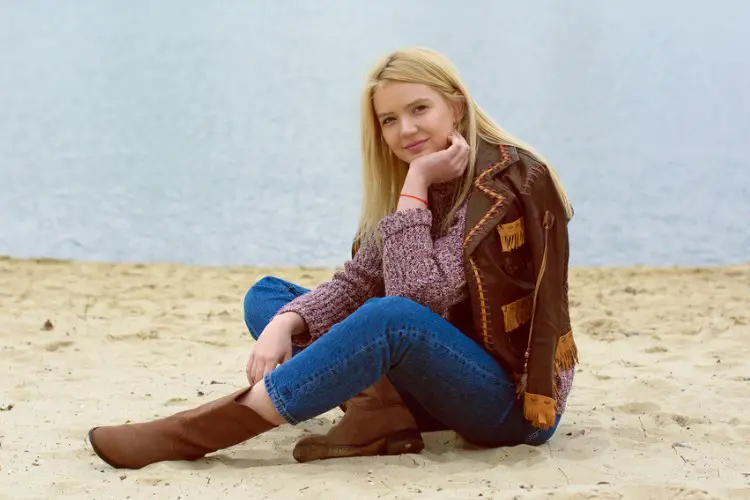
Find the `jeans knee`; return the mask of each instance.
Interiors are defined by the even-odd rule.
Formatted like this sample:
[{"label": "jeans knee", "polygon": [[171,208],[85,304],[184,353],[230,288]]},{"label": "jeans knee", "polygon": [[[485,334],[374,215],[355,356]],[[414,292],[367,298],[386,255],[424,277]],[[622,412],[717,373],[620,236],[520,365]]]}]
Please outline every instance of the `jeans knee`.
[{"label": "jeans knee", "polygon": [[390,313],[396,311],[400,312],[422,310],[426,307],[408,298],[400,296],[387,296],[385,297],[381,297],[369,299],[365,304],[370,304],[384,313]]},{"label": "jeans knee", "polygon": [[252,286],[245,295],[244,304],[246,311],[249,305],[250,306],[263,296],[267,296],[269,292],[272,292],[281,289],[286,289],[288,283],[281,279],[273,276],[265,276],[252,285]]},{"label": "jeans knee", "polygon": [[267,276],[257,281],[248,291],[245,296],[243,302],[243,307],[244,319],[247,327],[252,336],[257,340],[263,328],[259,328],[259,322],[263,322],[263,299],[267,295],[269,290],[272,290],[282,285],[282,280],[272,276]]},{"label": "jeans knee", "polygon": [[[378,332],[390,338],[392,333],[400,333],[413,327],[417,327],[423,333],[434,330],[428,326],[430,322],[439,317],[428,308],[410,299],[399,296],[388,296],[368,300],[357,312],[357,316],[364,323],[361,327],[373,333]],[[396,336],[401,339],[401,334]]]},{"label": "jeans knee", "polygon": [[251,288],[246,294],[243,303],[243,313],[245,324],[253,338],[258,339],[260,333],[255,326],[255,318],[257,315],[254,308],[255,300],[254,301],[255,296],[253,288]]},{"label": "jeans knee", "polygon": [[376,317],[381,319],[392,320],[397,320],[407,322],[430,311],[428,308],[410,299],[399,296],[389,296],[370,299],[362,306],[362,312]]},{"label": "jeans knee", "polygon": [[254,283],[248,292],[249,293],[254,291],[256,293],[260,293],[285,287],[285,285],[288,283],[283,280],[274,276],[265,276]]},{"label": "jeans knee", "polygon": [[560,422],[560,417],[558,414],[555,424],[551,428],[547,429],[535,429],[529,433],[525,437],[524,444],[535,446],[539,446],[544,444],[552,438],[558,427]]}]

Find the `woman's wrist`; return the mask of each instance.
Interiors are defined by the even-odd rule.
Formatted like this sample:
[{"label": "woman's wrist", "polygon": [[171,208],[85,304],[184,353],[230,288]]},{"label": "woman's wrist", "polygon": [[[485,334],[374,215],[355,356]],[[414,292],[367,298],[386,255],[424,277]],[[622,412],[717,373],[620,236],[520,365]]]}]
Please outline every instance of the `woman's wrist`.
[{"label": "woman's wrist", "polygon": [[284,326],[283,330],[289,332],[290,336],[294,336],[301,335],[307,332],[307,326],[305,321],[300,314],[292,311],[288,311],[277,316],[272,320]]},{"label": "woman's wrist", "polygon": [[425,178],[423,174],[415,171],[410,171],[407,176],[401,191],[397,209],[398,211],[414,208],[429,208],[428,199],[429,180]]},{"label": "woman's wrist", "polygon": [[404,187],[408,185],[414,188],[427,190],[431,186],[431,181],[425,173],[419,170],[413,169],[409,169],[405,180]]}]

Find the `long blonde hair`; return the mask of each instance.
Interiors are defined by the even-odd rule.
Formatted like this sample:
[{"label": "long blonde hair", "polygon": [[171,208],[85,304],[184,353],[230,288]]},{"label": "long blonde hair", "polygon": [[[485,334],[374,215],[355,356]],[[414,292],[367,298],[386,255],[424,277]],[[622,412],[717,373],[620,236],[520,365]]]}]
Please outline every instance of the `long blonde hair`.
[{"label": "long blonde hair", "polygon": [[431,87],[437,91],[450,103],[459,103],[463,105],[463,113],[457,128],[467,141],[471,149],[468,168],[455,194],[453,203],[443,223],[443,231],[450,225],[454,215],[468,195],[475,175],[478,137],[492,144],[509,144],[523,149],[548,166],[553,180],[565,207],[568,219],[572,218],[572,208],[559,178],[543,157],[528,145],[508,133],[495,124],[480,108],[471,96],[455,68],[447,58],[434,50],[418,47],[399,50],[384,57],[376,63],[368,75],[361,99],[361,132],[363,197],[362,208],[357,236],[361,240],[375,238],[381,244],[377,226],[382,218],[396,210],[399,195],[406,177],[408,165],[393,154],[384,139],[373,106],[373,96],[382,83],[388,81],[423,84]]}]

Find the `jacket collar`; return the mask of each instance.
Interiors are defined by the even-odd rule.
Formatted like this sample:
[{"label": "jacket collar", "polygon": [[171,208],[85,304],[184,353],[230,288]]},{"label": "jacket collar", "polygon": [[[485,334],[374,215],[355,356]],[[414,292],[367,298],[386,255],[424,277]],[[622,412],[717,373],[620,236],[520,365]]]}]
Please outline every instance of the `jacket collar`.
[{"label": "jacket collar", "polygon": [[465,255],[471,255],[483,239],[488,235],[507,212],[508,206],[505,202],[506,197],[504,187],[497,177],[511,165],[519,161],[519,156],[515,147],[510,145],[494,145],[480,138],[478,142],[478,148],[475,167],[475,176],[469,196],[467,211],[463,250]]},{"label": "jacket collar", "polygon": [[[508,144],[495,145],[488,142],[480,137],[478,137],[478,146],[477,150],[475,179],[481,178],[484,182],[489,177],[494,177],[501,172],[507,167],[520,160],[519,155],[515,146]],[[484,173],[498,165],[498,163],[503,163],[502,167],[498,168],[489,176]],[[484,178],[481,174],[485,174]]]}]

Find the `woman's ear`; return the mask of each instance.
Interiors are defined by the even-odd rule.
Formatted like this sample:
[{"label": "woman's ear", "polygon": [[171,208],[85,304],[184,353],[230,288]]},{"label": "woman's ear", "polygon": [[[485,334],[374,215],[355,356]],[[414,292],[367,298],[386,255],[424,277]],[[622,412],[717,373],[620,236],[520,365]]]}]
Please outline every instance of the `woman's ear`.
[{"label": "woman's ear", "polygon": [[463,117],[465,107],[463,101],[456,101],[451,104],[453,113],[454,127],[458,125]]}]

